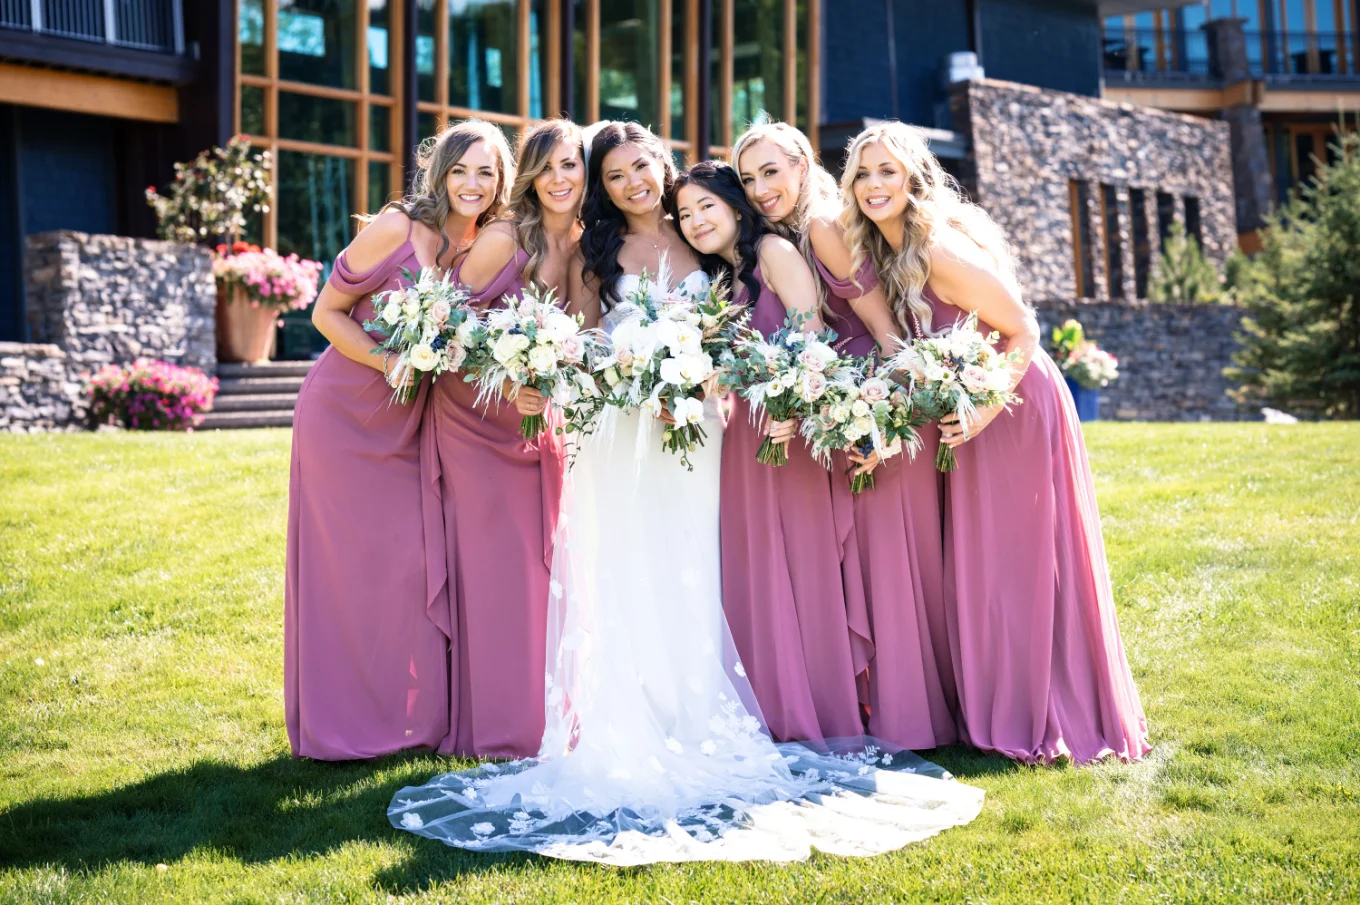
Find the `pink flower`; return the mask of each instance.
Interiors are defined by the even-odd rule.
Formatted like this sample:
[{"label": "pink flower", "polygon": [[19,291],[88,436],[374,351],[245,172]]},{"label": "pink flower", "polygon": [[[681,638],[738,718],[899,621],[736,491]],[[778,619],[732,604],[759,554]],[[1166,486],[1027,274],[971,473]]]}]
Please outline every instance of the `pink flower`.
[{"label": "pink flower", "polygon": [[988,386],[988,372],[977,365],[967,365],[963,370],[960,376],[962,382],[967,390],[974,393],[982,392]]},{"label": "pink flower", "polygon": [[570,335],[563,339],[561,346],[564,358],[569,362],[578,363],[582,361],[585,353],[585,341],[578,335]]},{"label": "pink flower", "polygon": [[436,324],[441,328],[446,323],[451,312],[450,306],[447,301],[439,300],[434,303],[431,309],[431,316]]},{"label": "pink flower", "polygon": [[805,349],[797,355],[797,361],[799,365],[813,372],[820,372],[824,370],[825,366],[825,362],[820,354],[811,349]]},{"label": "pink flower", "polygon": [[889,389],[885,380],[875,377],[866,380],[860,387],[861,396],[871,405],[887,399],[889,394]]}]

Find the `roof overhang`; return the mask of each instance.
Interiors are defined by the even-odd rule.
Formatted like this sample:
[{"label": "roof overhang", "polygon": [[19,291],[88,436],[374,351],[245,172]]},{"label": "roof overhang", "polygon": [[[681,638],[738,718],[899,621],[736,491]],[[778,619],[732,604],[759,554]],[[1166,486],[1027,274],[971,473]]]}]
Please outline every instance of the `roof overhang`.
[{"label": "roof overhang", "polygon": [[1166,2],[1155,2],[1155,0],[1097,0],[1096,5],[1098,11],[1102,17],[1147,12],[1159,9],[1174,8],[1192,5],[1203,2],[1200,0],[1166,0]]}]

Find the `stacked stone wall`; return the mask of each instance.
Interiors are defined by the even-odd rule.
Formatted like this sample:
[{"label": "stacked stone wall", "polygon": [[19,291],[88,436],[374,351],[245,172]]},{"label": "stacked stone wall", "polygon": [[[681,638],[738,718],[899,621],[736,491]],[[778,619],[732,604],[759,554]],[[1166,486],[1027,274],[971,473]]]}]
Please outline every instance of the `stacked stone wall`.
[{"label": "stacked stone wall", "polygon": [[1087,336],[1119,359],[1120,378],[1102,391],[1101,415],[1102,419],[1153,421],[1222,421],[1260,418],[1256,413],[1240,410],[1225,394],[1233,384],[1222,375],[1239,345],[1234,335],[1240,330],[1242,310],[1231,306],[1120,302],[1092,303],[1053,301],[1036,305],[1046,349],[1053,329],[1070,317],[1082,322]]},{"label": "stacked stone wall", "polygon": [[[1185,222],[1187,197],[1198,199],[1201,239],[1205,255],[1221,269],[1236,243],[1232,161],[1228,123],[993,80],[978,80],[958,85],[952,98],[956,127],[968,135],[971,149],[964,170],[965,187],[1004,230],[1015,248],[1021,285],[1027,298],[1036,302],[1084,297],[1101,300],[1141,298],[1136,282],[1133,216],[1141,217],[1148,242],[1149,273],[1154,272],[1160,255],[1157,192],[1174,197],[1174,218]],[[1079,237],[1073,221],[1074,182],[1085,183],[1089,231]],[[1093,279],[1078,292],[1077,239],[1090,255]],[[1113,188],[1118,228],[1106,234],[1107,209],[1102,199],[1102,185]],[[1106,251],[1117,237],[1121,278],[1111,283]],[[1129,190],[1144,190],[1143,211],[1134,212]]]},{"label": "stacked stone wall", "polygon": [[208,252],[202,248],[159,241],[61,231],[26,237],[25,278],[28,323],[34,343],[0,343],[0,432],[73,429],[85,424],[88,408],[82,391],[86,377],[107,364],[127,364],[140,356],[198,368],[211,375],[216,370],[215,345],[216,290]]}]

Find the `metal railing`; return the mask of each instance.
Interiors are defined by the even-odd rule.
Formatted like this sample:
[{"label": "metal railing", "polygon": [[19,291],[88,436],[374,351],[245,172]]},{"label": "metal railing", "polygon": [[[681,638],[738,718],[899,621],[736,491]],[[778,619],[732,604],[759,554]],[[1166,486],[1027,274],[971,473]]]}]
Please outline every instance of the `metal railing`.
[{"label": "metal railing", "polygon": [[1288,33],[1276,32],[1246,32],[1248,54],[1254,73],[1260,75],[1309,76],[1347,76],[1360,79],[1360,35],[1313,32]]},{"label": "metal railing", "polygon": [[1122,30],[1105,34],[1103,42],[1104,67],[1107,71],[1156,74],[1171,74],[1206,77],[1210,74],[1207,37],[1202,30]]},{"label": "metal railing", "polygon": [[0,28],[16,29],[142,50],[179,54],[184,54],[182,0],[0,0]]}]

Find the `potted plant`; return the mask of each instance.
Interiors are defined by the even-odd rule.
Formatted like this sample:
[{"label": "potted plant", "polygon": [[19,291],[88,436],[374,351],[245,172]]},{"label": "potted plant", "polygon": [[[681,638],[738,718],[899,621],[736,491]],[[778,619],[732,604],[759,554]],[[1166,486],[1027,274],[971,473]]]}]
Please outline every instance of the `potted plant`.
[{"label": "potted plant", "polygon": [[1054,357],[1072,395],[1080,421],[1093,421],[1099,419],[1100,390],[1118,377],[1118,358],[1099,348],[1095,342],[1085,339],[1083,326],[1076,319],[1069,319],[1053,331]]},{"label": "potted plant", "polygon": [[[174,241],[218,247],[214,263],[218,292],[216,319],[218,360],[226,362],[256,362],[268,359],[272,352],[279,308],[298,307],[298,296],[285,293],[285,299],[263,292],[280,279],[299,293],[310,284],[310,293],[301,299],[300,308],[311,302],[316,290],[316,281],[294,273],[304,263],[292,256],[286,260],[269,251],[270,259],[255,258],[237,265],[223,264],[223,259],[235,256],[249,216],[269,212],[272,157],[268,151],[255,151],[243,136],[235,136],[223,147],[202,152],[193,162],[175,164],[176,178],[164,196],[153,187],[146,188],[146,198],[157,214],[160,237]],[[266,254],[254,247],[255,255]]]},{"label": "potted plant", "polygon": [[273,353],[278,318],[284,310],[306,308],[316,296],[323,265],[319,262],[301,259],[295,253],[285,257],[272,250],[241,242],[230,245],[219,245],[213,255],[213,269],[219,292],[218,319],[218,338],[219,360],[257,362],[269,360]]}]

